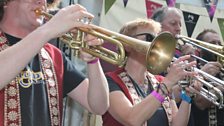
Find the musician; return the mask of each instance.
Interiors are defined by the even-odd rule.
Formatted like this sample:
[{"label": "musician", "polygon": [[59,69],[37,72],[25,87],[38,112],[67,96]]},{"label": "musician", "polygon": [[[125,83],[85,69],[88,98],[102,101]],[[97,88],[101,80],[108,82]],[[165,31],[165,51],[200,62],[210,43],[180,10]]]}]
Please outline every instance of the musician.
[{"label": "musician", "polygon": [[[197,95],[194,99],[194,101],[192,105],[192,109],[190,122],[189,126],[224,126],[224,108],[220,109],[212,103],[200,95]],[[201,61],[197,61],[200,63],[201,70],[206,72],[213,76],[218,77],[220,80],[220,74],[222,66],[218,61],[217,63],[217,56],[205,50],[201,49],[199,49],[198,52],[198,56],[210,62],[206,63]],[[206,29],[197,35],[196,39],[213,44],[217,45],[221,45],[220,37],[219,36],[217,32],[212,29]],[[217,87],[223,92],[224,92],[223,87],[221,88]]]},{"label": "musician", "polygon": [[[108,85],[100,64],[97,58],[81,51],[81,58],[88,63],[88,78],[82,75],[71,62],[65,57],[63,53],[53,46],[47,43],[51,39],[62,35],[69,31],[74,30],[74,33],[77,27],[90,28],[90,25],[77,21],[84,17],[93,18],[93,15],[88,12],[85,8],[80,5],[72,5],[64,8],[57,13],[51,20],[44,24],[42,24],[43,20],[43,16],[37,16],[34,11],[37,7],[43,11],[47,11],[46,0],[1,0],[0,3],[0,71],[0,126],[60,126],[62,121],[62,98],[67,95],[71,97],[90,111],[96,114],[103,114],[107,109],[109,105],[108,94]],[[97,45],[102,44],[102,42],[91,36],[87,36],[86,39],[88,45]]]},{"label": "musician", "polygon": [[[145,60],[145,54],[140,53],[134,49],[136,47],[125,46],[125,49],[128,56],[127,61],[124,67],[116,70],[116,71],[107,73],[107,77],[109,85],[110,92],[109,96],[110,102],[110,106],[107,112],[102,116],[103,122],[103,126],[144,126],[148,125],[153,126],[167,126],[172,125],[183,126],[187,124],[189,118],[190,108],[191,105],[189,96],[185,94],[178,111],[176,104],[174,100],[170,99],[172,88],[177,82],[185,76],[192,76],[196,73],[192,72],[185,71],[183,67],[189,67],[195,64],[197,62],[191,62],[184,66],[183,62],[189,58],[189,55],[181,57],[172,64],[170,69],[173,69],[169,73],[165,78],[161,76],[155,76],[148,72],[146,67]],[[160,32],[160,24],[150,19],[137,19],[127,23],[121,28],[120,33],[128,36],[136,38],[142,40],[152,42],[153,38]]]},{"label": "musician", "polygon": [[[160,8],[157,8],[159,9],[155,10],[151,17],[151,19],[156,20],[154,21],[160,22],[162,31],[160,32],[167,31],[173,34],[173,36],[175,36],[181,33],[181,25],[182,27],[181,21],[182,17],[181,10],[177,8],[173,7],[164,7]],[[175,53],[175,57],[179,57],[185,55],[194,54],[195,52],[195,50],[192,45],[186,44],[180,44]],[[193,61],[193,58],[188,59],[191,61]]]}]

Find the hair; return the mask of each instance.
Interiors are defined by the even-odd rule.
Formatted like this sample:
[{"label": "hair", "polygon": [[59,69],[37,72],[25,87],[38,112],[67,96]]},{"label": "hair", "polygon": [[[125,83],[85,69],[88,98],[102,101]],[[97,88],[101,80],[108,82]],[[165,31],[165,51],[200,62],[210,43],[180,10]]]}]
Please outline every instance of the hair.
[{"label": "hair", "polygon": [[8,2],[11,0],[1,0],[0,3],[0,22],[2,20],[4,13],[4,7],[7,3]]},{"label": "hair", "polygon": [[[217,56],[214,54],[206,50],[202,49],[199,53],[201,58],[202,58],[208,61],[216,61],[217,60]],[[218,34],[215,30],[211,29],[204,29],[201,33],[200,32],[196,38],[198,40],[204,41],[204,37],[206,33],[213,33]],[[198,62],[200,62],[199,60]]]},{"label": "hair", "polygon": [[205,34],[210,32],[211,33],[219,34],[214,30],[212,29],[204,29],[201,33],[200,32],[196,38],[198,40],[199,40],[203,41],[204,37]]},{"label": "hair", "polygon": [[154,21],[162,22],[164,18],[166,13],[164,12],[169,8],[167,7],[162,7],[157,9],[153,12],[153,13],[151,17],[151,19],[156,20]]},{"label": "hair", "polygon": [[168,9],[172,9],[179,10],[179,9],[174,7],[170,7],[164,6],[166,7],[162,7],[155,10],[151,16],[151,20],[152,19],[156,21],[161,23],[164,19],[165,15],[166,16]]},{"label": "hair", "polygon": [[[140,28],[149,27],[149,28],[157,33],[159,33],[161,31],[161,27],[160,23],[155,21],[151,19],[145,19],[140,18],[136,19],[132,21],[128,22],[124,25],[123,26],[120,30],[119,33],[120,33],[127,36],[131,37],[135,37],[137,29]],[[126,51],[126,48],[125,50],[127,57],[129,54],[130,53]]]},{"label": "hair", "polygon": [[157,22],[151,19],[143,19],[139,18],[137,19],[136,19],[132,21],[128,22],[120,29],[119,33],[132,37],[136,34],[137,29],[140,27],[150,27],[150,29],[151,29],[157,33],[159,33],[161,31],[161,27],[160,23]]}]

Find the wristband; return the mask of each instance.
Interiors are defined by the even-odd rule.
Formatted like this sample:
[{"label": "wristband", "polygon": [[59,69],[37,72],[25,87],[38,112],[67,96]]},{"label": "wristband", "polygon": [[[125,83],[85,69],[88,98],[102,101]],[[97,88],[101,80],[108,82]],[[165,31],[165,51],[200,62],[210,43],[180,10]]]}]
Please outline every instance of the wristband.
[{"label": "wristband", "polygon": [[190,104],[191,104],[191,100],[192,101],[190,97],[188,96],[184,90],[182,90],[180,96],[181,99],[189,103]]},{"label": "wristband", "polygon": [[91,64],[96,64],[94,63],[98,62],[99,58],[95,58],[95,59],[88,62],[86,63]]},{"label": "wristband", "polygon": [[165,98],[158,93],[154,90],[151,94],[153,96],[159,101],[162,103],[164,102]]}]

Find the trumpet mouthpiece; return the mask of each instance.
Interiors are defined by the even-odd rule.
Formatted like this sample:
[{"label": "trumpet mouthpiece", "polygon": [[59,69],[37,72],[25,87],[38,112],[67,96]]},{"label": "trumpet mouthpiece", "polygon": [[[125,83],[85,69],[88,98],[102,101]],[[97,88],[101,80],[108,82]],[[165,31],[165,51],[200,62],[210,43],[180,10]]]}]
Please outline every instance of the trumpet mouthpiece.
[{"label": "trumpet mouthpiece", "polygon": [[37,16],[41,16],[42,15],[42,11],[39,9],[35,9],[34,11]]}]

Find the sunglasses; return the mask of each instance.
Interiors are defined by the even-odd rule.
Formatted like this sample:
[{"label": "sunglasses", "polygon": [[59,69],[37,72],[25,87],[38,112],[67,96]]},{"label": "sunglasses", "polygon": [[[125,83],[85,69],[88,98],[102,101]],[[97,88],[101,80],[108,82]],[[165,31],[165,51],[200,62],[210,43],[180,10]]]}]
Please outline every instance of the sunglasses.
[{"label": "sunglasses", "polygon": [[141,34],[136,34],[134,37],[145,35],[145,40],[149,42],[152,42],[155,37],[155,36],[149,33],[139,33]]}]

